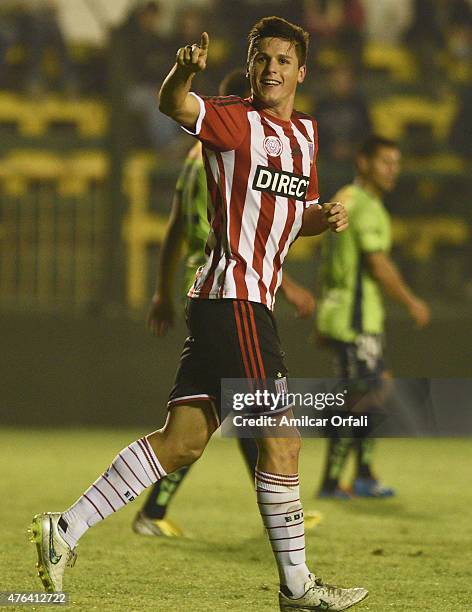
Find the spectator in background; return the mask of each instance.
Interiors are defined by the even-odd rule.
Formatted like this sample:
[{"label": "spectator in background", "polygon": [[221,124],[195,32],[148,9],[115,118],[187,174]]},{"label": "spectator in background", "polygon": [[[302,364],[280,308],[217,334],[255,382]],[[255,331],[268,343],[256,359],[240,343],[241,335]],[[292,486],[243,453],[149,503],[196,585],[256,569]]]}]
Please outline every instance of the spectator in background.
[{"label": "spectator in background", "polygon": [[449,15],[449,0],[414,0],[414,12],[412,24],[405,36],[405,41],[415,54],[426,85],[431,89],[430,93],[434,96],[437,92],[436,87],[442,80],[439,75],[438,53],[445,49],[446,37],[446,31]]},{"label": "spectator in background", "polygon": [[424,81],[428,85],[435,88],[431,93],[436,95],[444,80],[440,64],[440,54],[449,48],[453,56],[455,52],[460,57],[470,52],[470,42],[468,43],[468,29],[472,21],[472,9],[469,0],[414,0],[414,15],[412,25],[406,34],[405,40],[416,54]]},{"label": "spectator in background", "polygon": [[335,193],[341,184],[350,179],[352,172],[352,164],[357,150],[366,133],[371,132],[371,124],[367,104],[362,94],[356,90],[353,71],[349,64],[340,64],[334,68],[329,76],[329,88],[325,96],[320,99],[315,109],[315,114],[318,124],[319,141],[322,146],[323,153],[319,163],[326,163],[326,171],[320,170],[323,175],[322,183],[326,193]]},{"label": "spectator in background", "polygon": [[413,18],[414,11],[413,0],[362,0],[365,19],[365,29],[366,39],[373,42],[391,45],[400,45],[407,30],[411,27]]},{"label": "spectator in background", "polygon": [[233,52],[240,57],[245,57],[247,52],[246,46],[247,32],[252,25],[265,16],[274,15],[296,23],[302,23],[304,12],[304,0],[240,0],[236,2],[225,0],[214,0],[214,7],[219,27],[219,34],[226,37],[230,36]]},{"label": "spectator in background", "polygon": [[0,17],[0,79],[4,77],[6,58],[8,50],[15,45],[21,45],[25,52],[24,81],[19,84],[31,95],[37,95],[51,87],[49,76],[44,69],[44,57],[45,51],[53,51],[57,62],[58,70],[57,86],[62,90],[70,94],[76,92],[77,82],[68,49],[58,21],[57,6],[55,0],[42,1],[38,0],[22,0],[2,3]]},{"label": "spectator in background", "polygon": [[448,30],[447,43],[450,61],[465,64],[472,65],[472,3],[465,0],[456,0],[450,8],[450,26]]},{"label": "spectator in background", "polygon": [[[110,53],[115,69],[113,78],[120,81],[122,93],[128,109],[143,116],[150,143],[156,151],[160,152],[178,136],[181,132],[172,121],[159,112],[156,97],[169,55],[174,51],[169,49],[170,41],[159,34],[161,14],[160,5],[153,0],[139,5],[130,11],[125,21],[114,33]],[[114,96],[118,93],[115,89]]]},{"label": "spectator in background", "polygon": [[194,9],[205,10],[212,9],[216,10],[217,5],[221,3],[221,0],[159,0],[162,16],[160,27],[160,33],[164,34],[173,35],[179,26],[179,20],[183,13],[188,10],[192,11]]},{"label": "spectator in background", "polygon": [[[210,17],[206,11],[206,7],[197,4],[189,5],[191,6],[181,7],[176,16],[173,34],[170,42],[173,50],[178,49],[182,40],[199,40],[203,31],[204,31]],[[213,48],[209,69],[202,75],[201,84],[201,92],[213,91],[214,83],[219,81],[223,78],[224,74],[218,73],[218,69],[223,69],[218,57],[215,57],[216,48]],[[231,67],[234,61],[230,53]]]},{"label": "spectator in background", "polygon": [[17,42],[19,37],[17,18],[17,16],[14,3],[4,1],[0,6],[0,86],[3,87],[5,86],[6,59],[9,49]]},{"label": "spectator in background", "polygon": [[77,82],[67,45],[58,20],[57,5],[56,0],[48,0],[44,2],[36,0],[30,0],[24,3],[24,16],[22,32],[24,33],[24,42],[27,52],[26,82],[25,86],[28,93],[32,95],[36,95],[43,92],[49,85],[47,77],[44,71],[44,54],[46,50],[53,50],[59,69],[57,83],[60,89],[69,94],[75,94],[77,89]]},{"label": "spectator in background", "polygon": [[360,67],[362,58],[364,13],[362,0],[305,0],[305,25],[308,31],[313,35],[314,47],[318,50],[327,46],[344,52],[355,66]]},{"label": "spectator in background", "polygon": [[464,90],[460,96],[459,109],[453,124],[450,135],[450,146],[453,151],[467,159],[468,161],[472,161],[472,141],[471,137],[472,133],[472,86],[470,83]]}]

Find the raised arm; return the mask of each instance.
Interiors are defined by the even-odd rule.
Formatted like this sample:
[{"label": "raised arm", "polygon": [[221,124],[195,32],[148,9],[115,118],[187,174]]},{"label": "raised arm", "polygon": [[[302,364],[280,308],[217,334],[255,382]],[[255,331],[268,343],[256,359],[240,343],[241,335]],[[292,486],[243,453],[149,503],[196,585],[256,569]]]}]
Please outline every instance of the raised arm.
[{"label": "raised arm", "polygon": [[159,110],[186,128],[192,130],[195,126],[200,111],[200,107],[197,99],[189,94],[192,82],[195,74],[205,69],[206,65],[209,46],[209,36],[205,31],[201,37],[200,44],[187,45],[179,49],[176,56],[176,62],[162,84],[159,94]]},{"label": "raised arm", "polygon": [[365,254],[366,261],[371,274],[379,283],[385,291],[394,299],[405,306],[411,316],[419,327],[423,327],[429,324],[430,318],[430,310],[426,303],[415,295],[403,278],[401,274],[393,262],[387,254],[381,251]]}]

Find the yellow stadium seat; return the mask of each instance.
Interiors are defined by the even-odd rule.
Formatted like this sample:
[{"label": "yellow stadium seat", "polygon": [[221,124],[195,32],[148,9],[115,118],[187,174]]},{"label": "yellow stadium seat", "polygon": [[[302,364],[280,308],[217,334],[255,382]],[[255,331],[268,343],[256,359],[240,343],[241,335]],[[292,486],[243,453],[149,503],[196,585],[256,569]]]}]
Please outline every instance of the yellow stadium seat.
[{"label": "yellow stadium seat", "polygon": [[373,103],[370,110],[373,123],[376,131],[387,137],[400,140],[404,138],[408,126],[418,124],[430,124],[434,138],[439,141],[444,141],[448,136],[452,122],[457,112],[457,102],[455,98],[450,96],[438,101],[416,96],[393,96]]},{"label": "yellow stadium seat", "polygon": [[53,95],[37,100],[11,93],[1,93],[0,98],[0,123],[16,124],[19,134],[26,137],[38,137],[45,136],[52,123],[70,123],[75,125],[79,136],[85,138],[102,137],[106,134],[108,120],[107,109],[103,103],[88,99],[69,100]]},{"label": "yellow stadium seat", "polygon": [[370,42],[365,45],[363,53],[363,61],[365,68],[373,70],[386,70],[394,80],[405,82],[413,82],[417,76],[417,68],[415,60],[412,54],[406,48],[397,46],[391,46],[379,43]]}]

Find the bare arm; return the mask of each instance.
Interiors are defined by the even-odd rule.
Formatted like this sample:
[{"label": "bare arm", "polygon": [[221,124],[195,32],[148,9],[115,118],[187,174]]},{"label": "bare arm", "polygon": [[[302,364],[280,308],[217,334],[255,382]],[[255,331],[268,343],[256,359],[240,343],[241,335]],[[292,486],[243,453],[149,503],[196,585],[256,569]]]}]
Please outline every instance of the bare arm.
[{"label": "bare arm", "polygon": [[430,310],[426,303],[415,295],[404,280],[401,274],[391,259],[386,253],[379,251],[380,252],[370,253],[365,256],[370,273],[380,284],[385,291],[394,299],[406,307],[410,315],[415,321],[419,327],[423,327],[429,324],[430,318]]},{"label": "bare arm", "polygon": [[338,201],[333,203],[326,203],[321,207],[312,205],[305,209],[303,214],[302,227],[300,233],[301,236],[311,236],[321,234],[327,229],[337,233],[345,230],[348,226],[348,216],[346,208]]},{"label": "bare arm", "polygon": [[288,302],[294,306],[296,310],[296,316],[300,318],[307,318],[313,315],[316,307],[316,303],[314,295],[309,290],[295,282],[289,275],[284,272],[280,288]]},{"label": "bare arm", "polygon": [[147,321],[148,327],[153,334],[160,336],[166,333],[167,329],[173,325],[175,312],[174,305],[174,287],[175,273],[180,256],[183,239],[183,230],[184,224],[181,210],[182,190],[176,190],[174,197],[169,222],[162,245],[159,259],[156,283],[156,288],[148,314]]},{"label": "bare arm", "polygon": [[193,96],[189,94],[192,82],[196,73],[205,70],[209,45],[209,35],[204,31],[199,44],[188,45],[178,50],[175,64],[165,79],[159,93],[159,110],[188,129],[193,129],[198,118],[200,110],[198,100]]}]

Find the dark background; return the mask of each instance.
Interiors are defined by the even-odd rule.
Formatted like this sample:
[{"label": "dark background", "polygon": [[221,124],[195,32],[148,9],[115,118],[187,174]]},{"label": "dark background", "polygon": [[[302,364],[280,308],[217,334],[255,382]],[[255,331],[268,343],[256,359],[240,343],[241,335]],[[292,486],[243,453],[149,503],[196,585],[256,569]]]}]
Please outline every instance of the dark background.
[{"label": "dark background", "polygon": [[[394,220],[394,258],[417,293],[432,305],[432,326],[419,333],[401,308],[388,303],[387,359],[397,377],[470,377],[472,352],[471,197],[472,8],[469,0],[397,0],[398,8],[410,10],[404,24],[396,29],[386,1],[375,4],[387,10],[379,28],[372,25],[368,2],[344,0],[241,2],[179,2],[171,18],[169,3],[129,2],[117,21],[106,21],[106,0],[92,17],[103,29],[103,41],[95,44],[70,38],[62,20],[68,5],[60,2],[27,3],[12,0],[0,6],[0,423],[25,427],[88,424],[160,426],[185,332],[182,320],[167,338],[155,340],[145,329],[145,315],[153,287],[158,253],[177,175],[192,140],[155,116],[150,103],[179,46],[199,40],[202,29],[208,30],[212,38],[208,70],[195,79],[195,90],[215,94],[222,75],[245,62],[245,33],[258,17],[274,13],[297,21],[312,33],[307,76],[296,105],[320,120],[319,175],[323,201],[353,177],[353,152],[369,130],[397,138],[404,154],[404,171],[397,189],[386,201]],[[330,376],[330,356],[313,342],[314,321],[296,321],[291,310],[279,296],[276,312],[291,374],[296,377]],[[320,257],[318,242],[298,243],[286,270],[316,293]]]}]

